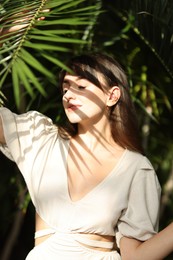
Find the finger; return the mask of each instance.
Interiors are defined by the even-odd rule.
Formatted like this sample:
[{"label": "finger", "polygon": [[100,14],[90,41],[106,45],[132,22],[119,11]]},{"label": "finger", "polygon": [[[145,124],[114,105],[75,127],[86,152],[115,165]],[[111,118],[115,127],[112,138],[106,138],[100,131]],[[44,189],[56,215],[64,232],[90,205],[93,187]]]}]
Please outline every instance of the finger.
[{"label": "finger", "polygon": [[45,19],[45,17],[40,17],[36,20],[40,21]]},{"label": "finger", "polygon": [[42,12],[49,12],[51,10],[49,9],[46,9],[42,10]]}]

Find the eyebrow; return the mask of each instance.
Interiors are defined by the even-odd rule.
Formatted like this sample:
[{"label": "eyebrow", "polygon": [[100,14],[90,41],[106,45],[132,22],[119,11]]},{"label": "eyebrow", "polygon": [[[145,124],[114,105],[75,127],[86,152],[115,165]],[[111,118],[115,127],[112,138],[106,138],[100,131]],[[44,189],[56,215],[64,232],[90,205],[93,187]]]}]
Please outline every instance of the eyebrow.
[{"label": "eyebrow", "polygon": [[63,80],[62,84],[63,82],[63,84],[66,83],[64,84],[68,83],[69,85],[69,80]]},{"label": "eyebrow", "polygon": [[[71,80],[67,79],[64,77],[64,79],[62,83],[62,85],[65,84],[69,85]],[[88,80],[84,78],[85,77],[77,76],[77,81],[80,80],[85,79],[83,80]],[[77,82],[74,83],[79,84]]]}]

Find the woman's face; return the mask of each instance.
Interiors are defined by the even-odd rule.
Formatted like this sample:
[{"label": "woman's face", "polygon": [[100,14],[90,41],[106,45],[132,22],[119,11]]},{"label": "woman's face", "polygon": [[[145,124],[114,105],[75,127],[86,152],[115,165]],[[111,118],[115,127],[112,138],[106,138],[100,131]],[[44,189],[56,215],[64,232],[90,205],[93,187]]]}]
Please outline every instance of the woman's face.
[{"label": "woman's face", "polygon": [[82,124],[88,122],[89,124],[89,122],[93,124],[97,122],[106,114],[107,102],[108,95],[101,89],[89,81],[85,79],[81,79],[80,77],[68,74],[66,74],[63,81],[63,104],[65,112],[68,118],[71,123],[77,123]]}]

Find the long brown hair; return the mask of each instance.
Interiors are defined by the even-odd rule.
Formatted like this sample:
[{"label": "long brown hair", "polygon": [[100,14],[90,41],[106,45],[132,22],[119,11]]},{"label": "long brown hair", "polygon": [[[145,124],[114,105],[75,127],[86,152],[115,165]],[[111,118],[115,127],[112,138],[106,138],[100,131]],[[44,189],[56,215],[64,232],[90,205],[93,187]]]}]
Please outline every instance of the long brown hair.
[{"label": "long brown hair", "polygon": [[[92,54],[86,54],[75,57],[71,59],[67,65],[72,72],[79,77],[84,78],[88,80],[100,88],[104,91],[108,91],[111,87],[115,86],[119,87],[121,92],[121,96],[118,102],[114,106],[110,107],[109,114],[109,118],[111,129],[112,136],[115,142],[121,146],[130,150],[142,153],[143,152],[140,141],[136,114],[135,110],[130,94],[128,82],[125,72],[117,61],[111,57],[104,54],[96,53]],[[71,136],[75,136],[78,132],[77,128],[77,124],[72,124],[67,120],[65,126],[59,128],[59,133],[61,137],[65,138],[70,135]],[[60,74],[60,88],[62,88],[63,79],[67,71],[63,70]],[[101,74],[104,81],[104,85],[99,79],[98,74]]]}]

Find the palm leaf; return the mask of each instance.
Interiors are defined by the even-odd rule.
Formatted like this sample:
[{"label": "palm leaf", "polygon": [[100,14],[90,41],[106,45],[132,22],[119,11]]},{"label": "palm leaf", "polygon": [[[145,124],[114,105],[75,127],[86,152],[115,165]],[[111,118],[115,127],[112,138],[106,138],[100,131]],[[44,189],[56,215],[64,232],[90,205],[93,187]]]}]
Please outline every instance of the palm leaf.
[{"label": "palm leaf", "polygon": [[[1,21],[0,29],[6,30],[12,26],[17,26],[26,25],[19,30],[12,32],[0,37],[0,44],[2,44],[0,51],[0,96],[11,74],[14,94],[17,107],[19,107],[22,96],[20,90],[20,86],[22,85],[31,98],[34,98],[34,91],[36,90],[45,96],[45,92],[40,82],[46,77],[52,84],[56,84],[56,75],[50,71],[50,62],[53,70],[55,65],[62,68],[65,66],[61,60],[63,60],[67,53],[72,53],[77,47],[79,51],[86,46],[91,43],[90,32],[99,14],[101,5],[100,1],[74,0],[37,0],[33,1],[29,0],[20,0],[18,1],[8,0],[0,5]],[[43,11],[49,9],[48,13]],[[44,16],[44,20],[39,19]]]},{"label": "palm leaf", "polygon": [[112,12],[127,24],[134,32],[136,34],[140,37],[143,42],[151,51],[157,58],[159,62],[163,65],[169,75],[173,80],[173,10],[173,1],[171,0],[136,0],[132,1],[124,0],[118,0],[113,3],[108,4],[110,12]]}]

